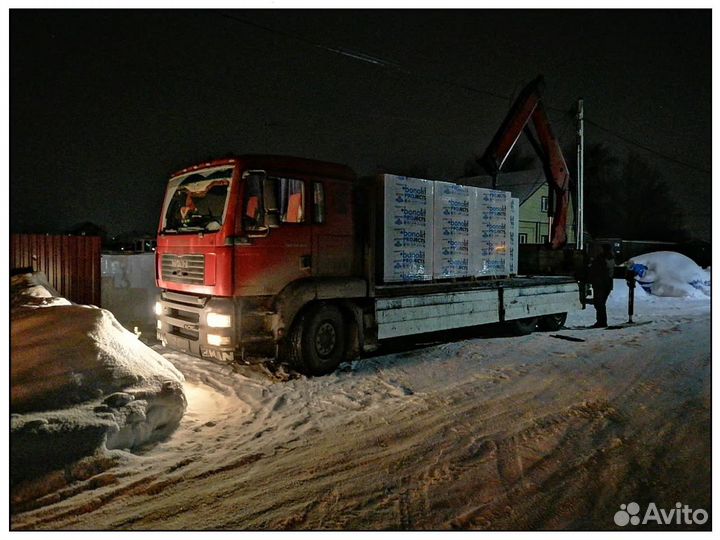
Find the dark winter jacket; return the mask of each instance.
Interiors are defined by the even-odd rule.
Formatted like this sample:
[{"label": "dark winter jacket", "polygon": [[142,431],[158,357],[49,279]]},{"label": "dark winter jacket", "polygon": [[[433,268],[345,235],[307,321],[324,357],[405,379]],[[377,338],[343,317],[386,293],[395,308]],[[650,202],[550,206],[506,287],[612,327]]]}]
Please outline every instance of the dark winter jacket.
[{"label": "dark winter jacket", "polygon": [[610,292],[613,288],[613,277],[615,262],[613,258],[606,258],[602,256],[597,256],[591,262],[588,273],[588,278],[595,292]]}]

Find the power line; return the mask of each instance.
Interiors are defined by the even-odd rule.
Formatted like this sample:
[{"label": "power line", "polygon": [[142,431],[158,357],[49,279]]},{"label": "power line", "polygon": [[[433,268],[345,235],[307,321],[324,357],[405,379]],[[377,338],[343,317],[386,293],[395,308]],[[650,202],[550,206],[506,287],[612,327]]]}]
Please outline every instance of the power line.
[{"label": "power line", "polygon": [[510,96],[460,83],[446,80],[432,76],[418,74],[396,62],[362,52],[340,47],[327,46],[304,37],[262,25],[241,17],[221,11],[213,12],[228,19],[272,33],[301,42],[311,47],[358,61],[375,65],[399,72],[421,79],[431,80],[436,83],[460,88],[470,92],[486,95],[507,102]]},{"label": "power line", "polygon": [[[443,85],[459,88],[472,93],[486,95],[507,102],[511,100],[511,96],[505,95],[492,91],[486,90],[455,81],[451,81],[430,75],[415,73],[398,62],[389,60],[362,52],[340,47],[327,46],[299,35],[281,31],[223,11],[211,11],[225,18],[272,33],[301,42],[311,47],[354,60],[378,66],[405,74],[421,80],[428,80]],[[662,158],[675,163],[706,174],[711,174],[710,170],[704,168],[673,157],[631,139],[599,124],[586,116],[584,121],[628,144],[635,146]],[[569,110],[551,106],[546,103],[545,108],[566,115]]]},{"label": "power line", "polygon": [[585,117],[585,122],[589,123],[597,128],[610,134],[628,144],[633,145],[667,160],[700,172],[707,174],[711,174],[710,170],[700,167],[673,157],[656,150],[624,136],[610,129],[603,126],[592,120]]},{"label": "power line", "polygon": [[309,39],[302,36],[278,30],[226,12],[218,11],[211,12],[216,13],[225,18],[272,33],[298,41],[314,48],[320,49],[331,53],[347,57],[356,60],[389,68],[397,69],[401,69],[398,63],[390,61],[364,53],[345,48],[327,46]]}]

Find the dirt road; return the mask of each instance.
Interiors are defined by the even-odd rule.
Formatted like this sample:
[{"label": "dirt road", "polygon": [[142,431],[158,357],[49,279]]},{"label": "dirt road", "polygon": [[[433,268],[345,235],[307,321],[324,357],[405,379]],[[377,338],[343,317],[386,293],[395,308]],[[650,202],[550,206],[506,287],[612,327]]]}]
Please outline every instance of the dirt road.
[{"label": "dirt road", "polygon": [[[136,455],[119,452],[52,478],[41,487],[31,484],[13,492],[12,527],[18,529],[617,529],[612,518],[622,504],[633,502],[671,508],[678,502],[710,511],[711,470],[710,427],[710,313],[708,301],[669,299],[653,306],[653,323],[626,329],[560,331],[586,341],[572,343],[541,332],[519,338],[479,336],[467,333],[441,337],[451,342],[421,344],[362,360],[330,376],[277,381],[254,369],[239,373],[177,353],[164,352],[186,376],[189,408],[180,429],[167,441]],[[574,315],[567,324],[588,324],[593,314],[587,311]],[[610,318],[622,319],[622,306],[610,304]]]}]

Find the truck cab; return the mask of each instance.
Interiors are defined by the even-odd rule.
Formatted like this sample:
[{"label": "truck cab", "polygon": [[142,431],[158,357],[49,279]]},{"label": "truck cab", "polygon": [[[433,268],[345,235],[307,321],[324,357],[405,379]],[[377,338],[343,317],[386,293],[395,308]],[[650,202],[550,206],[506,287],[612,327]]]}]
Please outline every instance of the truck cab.
[{"label": "truck cab", "polygon": [[172,348],[227,363],[254,353],[274,355],[294,318],[308,302],[331,297],[359,297],[367,295],[367,286],[361,275],[362,249],[358,249],[353,197],[356,178],[352,170],[344,165],[291,157],[249,155],[208,162],[183,169],[170,176],[161,214],[156,255],[156,282],[162,292],[156,306],[158,340]]}]

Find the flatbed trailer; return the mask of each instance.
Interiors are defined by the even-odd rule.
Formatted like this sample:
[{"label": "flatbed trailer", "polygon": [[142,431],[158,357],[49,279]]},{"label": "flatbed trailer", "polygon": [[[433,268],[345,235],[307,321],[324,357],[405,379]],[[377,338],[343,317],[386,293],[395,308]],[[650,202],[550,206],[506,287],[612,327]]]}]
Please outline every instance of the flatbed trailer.
[{"label": "flatbed trailer", "polygon": [[566,277],[543,277],[515,277],[499,279],[444,283],[421,283],[409,285],[383,285],[375,288],[375,317],[377,324],[378,339],[384,339],[429,332],[487,324],[520,321],[525,329],[534,320],[550,325],[548,319],[582,308],[578,284],[574,279]]}]

